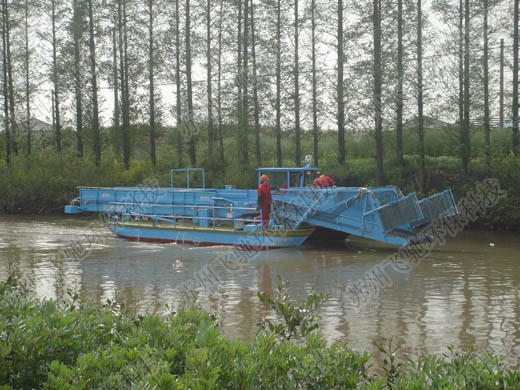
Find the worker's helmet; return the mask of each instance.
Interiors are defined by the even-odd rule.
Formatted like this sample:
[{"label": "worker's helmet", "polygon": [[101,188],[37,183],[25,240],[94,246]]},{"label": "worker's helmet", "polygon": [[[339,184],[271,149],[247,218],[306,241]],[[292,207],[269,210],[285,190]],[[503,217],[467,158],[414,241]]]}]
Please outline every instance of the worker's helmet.
[{"label": "worker's helmet", "polygon": [[263,174],[260,178],[261,182],[267,181],[269,180],[268,176],[264,174],[264,176]]}]

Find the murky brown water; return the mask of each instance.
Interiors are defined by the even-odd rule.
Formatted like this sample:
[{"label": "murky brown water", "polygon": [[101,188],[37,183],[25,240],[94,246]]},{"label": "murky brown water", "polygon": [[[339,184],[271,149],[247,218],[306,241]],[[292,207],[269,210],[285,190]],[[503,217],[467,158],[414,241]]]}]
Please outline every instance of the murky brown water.
[{"label": "murky brown water", "polygon": [[[517,366],[520,359],[520,233],[465,232],[437,249],[409,273],[390,273],[391,286],[382,289],[361,306],[347,294],[347,287],[394,252],[395,248],[360,240],[328,246],[276,250],[257,254],[240,270],[218,268],[219,283],[208,282],[205,289],[199,289],[198,305],[203,309],[216,314],[223,323],[223,333],[227,336],[246,339],[256,333],[258,320],[265,314],[256,297],[258,291],[274,292],[278,283],[278,276],[291,282],[291,292],[294,298],[301,298],[313,290],[331,295],[319,311],[320,328],[329,341],[345,341],[354,349],[377,354],[374,342],[392,337],[403,343],[402,352],[406,357],[445,352],[450,345],[460,350],[467,350],[470,346],[504,355],[510,364]],[[97,220],[78,217],[43,218],[33,217],[0,217],[0,279],[4,280],[10,268],[20,275],[35,280],[35,292],[42,297],[63,298],[68,290],[77,291],[82,298],[101,303],[117,294],[126,307],[138,313],[167,311],[166,306],[175,307],[180,301],[179,286],[217,258],[234,249],[221,247],[200,248],[178,245],[134,243],[115,237]],[[90,249],[84,259],[67,259],[58,255],[61,251],[73,248],[74,243]]]}]

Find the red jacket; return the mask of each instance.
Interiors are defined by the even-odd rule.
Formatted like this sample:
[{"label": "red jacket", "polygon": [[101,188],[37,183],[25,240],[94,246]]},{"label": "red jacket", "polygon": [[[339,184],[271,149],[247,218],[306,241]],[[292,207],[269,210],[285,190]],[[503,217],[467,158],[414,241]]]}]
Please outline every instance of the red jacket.
[{"label": "red jacket", "polygon": [[258,197],[258,207],[262,208],[267,207],[271,208],[270,207],[272,202],[271,189],[271,185],[269,184],[264,183],[259,186],[257,193]]}]

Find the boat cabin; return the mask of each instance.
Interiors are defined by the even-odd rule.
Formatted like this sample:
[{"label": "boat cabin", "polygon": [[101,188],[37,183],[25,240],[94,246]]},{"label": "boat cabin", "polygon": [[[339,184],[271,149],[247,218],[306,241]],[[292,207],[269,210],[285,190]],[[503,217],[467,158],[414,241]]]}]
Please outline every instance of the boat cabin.
[{"label": "boat cabin", "polygon": [[313,182],[320,174],[320,169],[312,167],[308,164],[302,168],[257,168],[258,176],[258,185],[261,185],[260,178],[264,173],[269,177],[271,186],[275,188],[285,189],[307,187],[312,186]]}]

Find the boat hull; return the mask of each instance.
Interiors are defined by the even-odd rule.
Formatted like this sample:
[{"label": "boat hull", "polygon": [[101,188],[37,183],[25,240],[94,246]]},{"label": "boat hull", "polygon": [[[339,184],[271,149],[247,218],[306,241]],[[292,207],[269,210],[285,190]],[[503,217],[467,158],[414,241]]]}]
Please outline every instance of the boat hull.
[{"label": "boat hull", "polygon": [[288,231],[269,230],[264,232],[254,232],[223,230],[178,228],[170,227],[140,226],[136,224],[127,224],[115,223],[109,225],[110,230],[118,236],[134,241],[165,243],[173,243],[188,244],[200,246],[231,245],[253,250],[263,250],[272,248],[295,247],[302,245],[312,233],[314,229],[303,229]]}]

